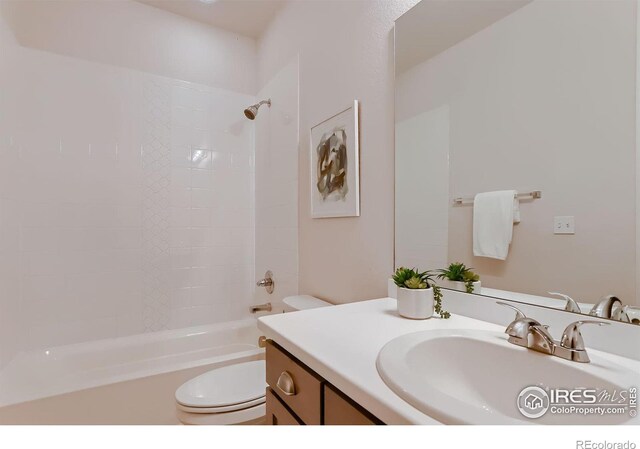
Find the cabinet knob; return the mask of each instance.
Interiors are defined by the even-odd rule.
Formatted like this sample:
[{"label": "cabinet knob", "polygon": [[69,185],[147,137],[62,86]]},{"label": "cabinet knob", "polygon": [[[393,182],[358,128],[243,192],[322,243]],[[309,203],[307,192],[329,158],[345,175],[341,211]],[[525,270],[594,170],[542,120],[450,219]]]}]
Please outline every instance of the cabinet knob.
[{"label": "cabinet knob", "polygon": [[296,394],[296,389],[294,381],[290,373],[284,370],[279,377],[276,384],[277,388],[283,393],[288,396],[292,396]]}]

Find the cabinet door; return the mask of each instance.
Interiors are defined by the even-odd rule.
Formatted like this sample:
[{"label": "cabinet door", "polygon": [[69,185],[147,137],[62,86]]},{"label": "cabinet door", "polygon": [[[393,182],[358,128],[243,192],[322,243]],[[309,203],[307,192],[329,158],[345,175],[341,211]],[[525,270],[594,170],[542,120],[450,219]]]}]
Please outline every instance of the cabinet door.
[{"label": "cabinet door", "polygon": [[322,378],[273,342],[268,340],[266,347],[266,379],[268,384],[281,401],[306,425],[321,425]]},{"label": "cabinet door", "polygon": [[380,424],[382,423],[352,401],[329,385],[324,384],[324,425],[369,425]]},{"label": "cabinet door", "polygon": [[297,419],[280,401],[274,394],[270,388],[267,388],[266,393],[266,425],[300,425],[301,423]]}]

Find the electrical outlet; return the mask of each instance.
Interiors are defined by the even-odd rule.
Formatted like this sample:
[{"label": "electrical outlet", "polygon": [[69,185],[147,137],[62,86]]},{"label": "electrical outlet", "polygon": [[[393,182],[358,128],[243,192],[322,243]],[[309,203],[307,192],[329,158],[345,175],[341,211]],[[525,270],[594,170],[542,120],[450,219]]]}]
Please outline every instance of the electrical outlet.
[{"label": "electrical outlet", "polygon": [[575,221],[574,216],[554,216],[554,234],[575,234]]}]

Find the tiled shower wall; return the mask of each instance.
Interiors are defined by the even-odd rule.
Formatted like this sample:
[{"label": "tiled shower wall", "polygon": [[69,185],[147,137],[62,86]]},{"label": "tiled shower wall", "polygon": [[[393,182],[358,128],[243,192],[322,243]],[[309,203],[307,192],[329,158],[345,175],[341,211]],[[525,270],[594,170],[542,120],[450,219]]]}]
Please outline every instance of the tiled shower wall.
[{"label": "tiled shower wall", "polygon": [[0,72],[0,294],[0,368],[20,351],[152,331],[245,318],[253,295],[254,263],[254,159],[253,124],[242,117],[242,109],[255,100],[251,96],[18,47],[5,51]]}]

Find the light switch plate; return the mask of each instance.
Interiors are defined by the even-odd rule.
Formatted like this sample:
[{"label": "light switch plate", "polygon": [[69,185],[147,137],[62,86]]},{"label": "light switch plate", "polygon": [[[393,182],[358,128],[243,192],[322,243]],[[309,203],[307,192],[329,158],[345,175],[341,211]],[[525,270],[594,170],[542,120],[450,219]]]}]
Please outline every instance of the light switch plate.
[{"label": "light switch plate", "polygon": [[554,216],[554,234],[575,234],[575,220],[574,216]]}]

